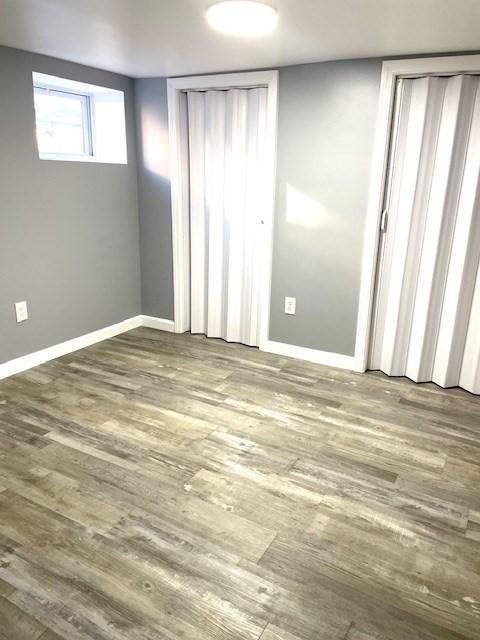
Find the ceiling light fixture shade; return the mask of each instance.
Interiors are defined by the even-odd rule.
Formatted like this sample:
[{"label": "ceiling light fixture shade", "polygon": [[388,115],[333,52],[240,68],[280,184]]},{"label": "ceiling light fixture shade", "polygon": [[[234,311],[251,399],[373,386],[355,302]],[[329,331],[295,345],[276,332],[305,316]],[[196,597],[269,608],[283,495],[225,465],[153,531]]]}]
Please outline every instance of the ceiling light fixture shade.
[{"label": "ceiling light fixture shade", "polygon": [[278,22],[278,13],[275,8],[267,4],[253,0],[227,0],[215,3],[208,8],[206,16],[208,22],[213,29],[229,35],[243,37],[254,37],[267,35],[274,30]]}]

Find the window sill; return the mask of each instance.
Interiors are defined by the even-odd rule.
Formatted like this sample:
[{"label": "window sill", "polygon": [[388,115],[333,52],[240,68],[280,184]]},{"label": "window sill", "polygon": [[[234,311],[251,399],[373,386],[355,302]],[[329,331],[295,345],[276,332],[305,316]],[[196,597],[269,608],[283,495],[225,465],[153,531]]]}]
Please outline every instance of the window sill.
[{"label": "window sill", "polygon": [[105,164],[110,164],[127,165],[128,163],[126,159],[106,159],[94,156],[80,155],[61,154],[47,153],[40,153],[38,157],[42,160],[64,161],[71,162],[100,163]]}]

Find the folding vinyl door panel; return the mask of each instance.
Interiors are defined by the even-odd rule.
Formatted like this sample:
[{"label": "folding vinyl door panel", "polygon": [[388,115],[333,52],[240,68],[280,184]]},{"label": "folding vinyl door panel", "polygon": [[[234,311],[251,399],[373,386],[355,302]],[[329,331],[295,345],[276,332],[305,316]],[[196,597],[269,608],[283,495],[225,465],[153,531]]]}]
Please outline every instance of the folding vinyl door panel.
[{"label": "folding vinyl door panel", "polygon": [[260,283],[261,275],[262,217],[265,205],[266,187],[267,88],[252,89],[236,89],[225,91],[188,92],[188,115],[190,172],[191,260],[191,332],[255,346],[259,344]]},{"label": "folding vinyl door panel", "polygon": [[386,201],[388,224],[382,238],[376,290],[376,305],[369,368],[381,370],[390,375],[405,375],[416,381],[433,381],[444,387],[459,385],[475,393],[480,393],[480,197],[479,182],[480,160],[480,80],[478,76],[459,75],[450,77],[431,77],[399,80]]}]

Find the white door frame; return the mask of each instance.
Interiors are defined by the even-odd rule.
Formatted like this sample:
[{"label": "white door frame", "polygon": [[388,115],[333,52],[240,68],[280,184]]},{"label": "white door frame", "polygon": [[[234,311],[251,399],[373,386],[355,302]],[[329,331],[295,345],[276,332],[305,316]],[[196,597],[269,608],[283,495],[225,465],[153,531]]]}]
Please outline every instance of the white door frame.
[{"label": "white door frame", "polygon": [[367,370],[370,344],[374,296],[380,235],[380,224],[384,205],[385,187],[387,176],[396,85],[398,77],[414,77],[420,75],[447,75],[461,73],[480,73],[480,55],[467,55],[386,61],[382,64],[382,71],[378,112],[371,172],[369,196],[365,230],[356,341],[355,356],[355,370],[363,372]]},{"label": "white door frame", "polygon": [[189,169],[185,136],[187,132],[185,103],[181,98],[185,91],[264,87],[268,88],[267,137],[267,146],[269,174],[267,178],[268,204],[264,218],[264,244],[262,248],[262,263],[260,305],[260,347],[264,346],[268,340],[268,332],[270,308],[273,228],[275,197],[278,91],[278,71],[261,71],[229,74],[173,78],[167,80],[169,125],[169,136],[171,163],[172,221],[174,290],[174,314],[175,332],[182,333],[190,329],[190,293],[189,190]]}]

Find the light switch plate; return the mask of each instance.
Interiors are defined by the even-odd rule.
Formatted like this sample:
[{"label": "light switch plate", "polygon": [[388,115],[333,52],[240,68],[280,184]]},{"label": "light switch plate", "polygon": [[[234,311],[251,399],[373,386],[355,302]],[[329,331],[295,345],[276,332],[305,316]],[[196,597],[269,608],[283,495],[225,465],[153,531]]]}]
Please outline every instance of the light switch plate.
[{"label": "light switch plate", "polygon": [[296,298],[290,297],[285,297],[285,314],[291,315],[295,315],[296,311]]},{"label": "light switch plate", "polygon": [[23,301],[15,303],[15,307],[17,323],[19,323],[28,320],[28,314],[27,303],[26,301]]}]

